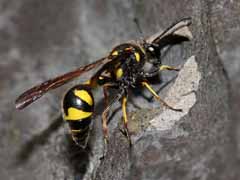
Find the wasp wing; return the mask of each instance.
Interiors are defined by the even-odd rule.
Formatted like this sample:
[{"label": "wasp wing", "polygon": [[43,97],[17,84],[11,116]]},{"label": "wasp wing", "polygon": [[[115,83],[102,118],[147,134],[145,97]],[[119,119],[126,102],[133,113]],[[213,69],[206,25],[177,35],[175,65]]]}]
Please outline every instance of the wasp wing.
[{"label": "wasp wing", "polygon": [[54,89],[61,86],[66,83],[79,76],[88,71],[89,71],[98,66],[106,63],[110,61],[111,61],[111,59],[107,57],[105,57],[95,62],[79,68],[75,70],[62,75],[55,78],[51,79],[36,86],[26,91],[17,98],[15,102],[15,105],[17,109],[22,109],[24,108],[41,97],[47,92],[50,90]]},{"label": "wasp wing", "polygon": [[191,18],[185,18],[175,23],[163,32],[159,32],[153,35],[146,39],[146,42],[156,44],[160,47],[160,49],[168,45],[171,45],[179,43],[183,41],[191,40],[192,39],[192,35],[191,32],[188,27],[191,23]]}]

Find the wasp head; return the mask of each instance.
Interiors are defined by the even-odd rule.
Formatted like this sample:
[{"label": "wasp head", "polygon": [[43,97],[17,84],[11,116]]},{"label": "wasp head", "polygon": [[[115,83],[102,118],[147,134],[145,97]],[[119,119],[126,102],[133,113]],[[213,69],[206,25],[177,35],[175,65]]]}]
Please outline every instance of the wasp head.
[{"label": "wasp head", "polygon": [[143,45],[144,49],[146,53],[147,59],[147,61],[153,64],[161,64],[161,61],[160,56],[161,58],[160,48],[158,44],[144,42]]}]

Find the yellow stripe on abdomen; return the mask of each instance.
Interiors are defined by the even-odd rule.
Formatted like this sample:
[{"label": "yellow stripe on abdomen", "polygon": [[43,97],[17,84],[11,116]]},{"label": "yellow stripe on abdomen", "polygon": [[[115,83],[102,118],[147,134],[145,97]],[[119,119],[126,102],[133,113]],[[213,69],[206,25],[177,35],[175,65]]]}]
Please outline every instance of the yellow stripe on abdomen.
[{"label": "yellow stripe on abdomen", "polygon": [[74,90],[74,94],[82,100],[89,104],[91,107],[93,104],[93,100],[90,94],[85,90],[76,90],[78,89]]},{"label": "yellow stripe on abdomen", "polygon": [[85,118],[87,118],[91,116],[92,114],[92,112],[87,112],[71,107],[69,108],[68,109],[68,115],[64,115],[64,119],[67,120],[77,120],[79,121]]}]

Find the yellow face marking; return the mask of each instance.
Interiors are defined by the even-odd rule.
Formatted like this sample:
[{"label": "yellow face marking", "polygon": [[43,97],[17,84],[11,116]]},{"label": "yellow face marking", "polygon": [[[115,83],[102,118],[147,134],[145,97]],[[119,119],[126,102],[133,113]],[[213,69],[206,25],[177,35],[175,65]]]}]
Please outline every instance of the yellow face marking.
[{"label": "yellow face marking", "polygon": [[104,78],[101,76],[99,76],[99,80],[103,80]]},{"label": "yellow face marking", "polygon": [[69,108],[68,109],[68,115],[64,115],[64,119],[67,120],[80,120],[91,116],[92,114],[92,112],[85,112],[81,110],[71,107]]},{"label": "yellow face marking", "polygon": [[137,63],[138,62],[140,61],[140,54],[136,52],[134,53],[135,55]]},{"label": "yellow face marking", "polygon": [[121,78],[123,76],[123,72],[122,68],[118,68],[116,71],[116,76],[117,78]]},{"label": "yellow face marking", "polygon": [[117,56],[119,54],[118,51],[113,51],[112,54],[113,56]]},{"label": "yellow face marking", "polygon": [[85,90],[74,90],[74,94],[81,99],[90,105],[90,106],[93,105],[93,100],[89,93]]}]

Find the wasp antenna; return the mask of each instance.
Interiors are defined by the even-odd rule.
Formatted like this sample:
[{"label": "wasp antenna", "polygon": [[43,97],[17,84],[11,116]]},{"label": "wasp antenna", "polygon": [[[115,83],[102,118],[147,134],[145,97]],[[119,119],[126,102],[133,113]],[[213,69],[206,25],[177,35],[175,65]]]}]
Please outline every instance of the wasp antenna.
[{"label": "wasp antenna", "polygon": [[133,20],[136,25],[136,26],[141,37],[143,38],[143,32],[140,26],[140,24],[138,18],[134,17],[134,19]]}]

